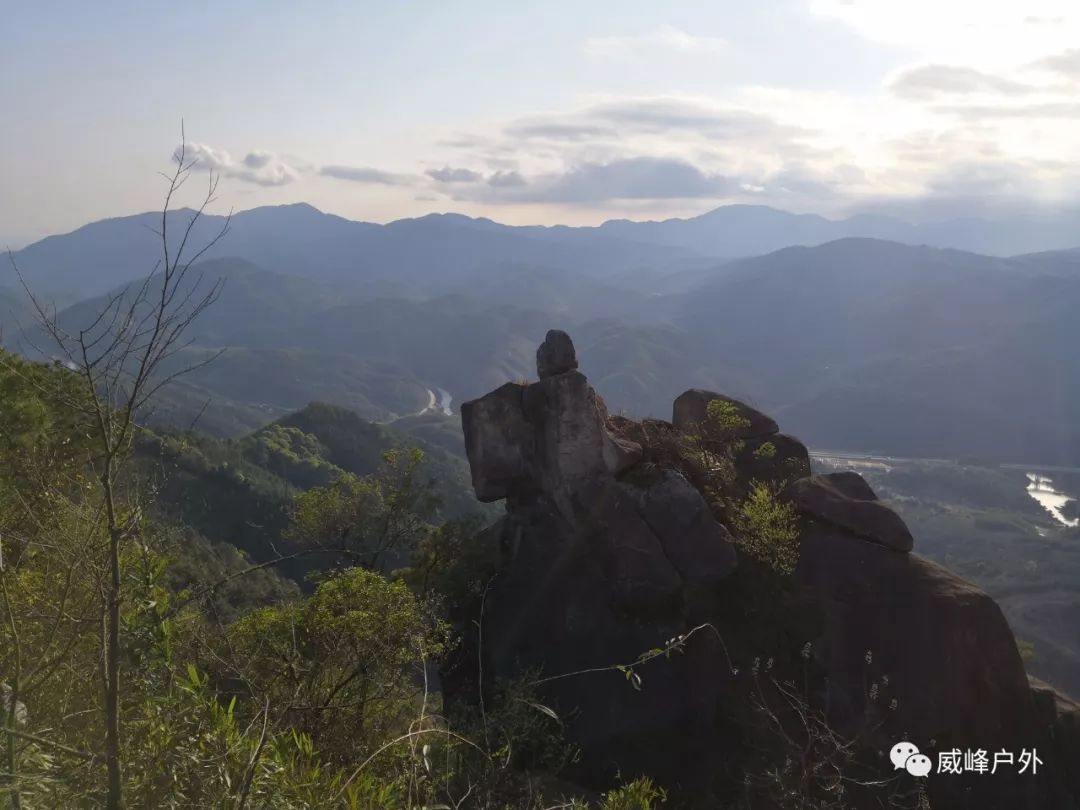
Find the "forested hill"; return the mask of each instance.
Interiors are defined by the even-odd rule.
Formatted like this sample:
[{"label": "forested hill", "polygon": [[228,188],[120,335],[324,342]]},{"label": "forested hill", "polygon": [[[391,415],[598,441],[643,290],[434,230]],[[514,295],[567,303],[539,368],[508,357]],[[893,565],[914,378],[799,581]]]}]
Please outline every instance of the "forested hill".
[{"label": "forested hill", "polygon": [[[778,414],[811,446],[913,457],[976,458],[988,461],[1078,466],[1080,439],[1074,416],[1080,399],[1076,312],[1080,309],[1080,268],[1075,250],[1006,258],[864,238],[849,238],[737,260],[617,251],[599,262],[597,235],[509,230],[522,251],[508,259],[497,227],[456,219],[415,221],[399,228],[415,236],[457,234],[422,276],[410,276],[411,241],[397,238],[383,243],[385,262],[358,250],[350,272],[329,272],[324,241],[303,242],[311,210],[275,210],[274,220],[293,245],[291,254],[247,253],[242,223],[222,241],[244,258],[220,258],[198,263],[188,280],[225,281],[220,295],[184,336],[192,342],[171,359],[175,368],[198,366],[156,403],[156,425],[185,428],[197,414],[203,432],[240,437],[317,399],[346,407],[367,419],[384,422],[428,411],[434,392],[447,391],[452,409],[509,379],[530,378],[534,346],[552,324],[572,330],[598,389],[613,412],[666,418],[672,399],[688,386],[728,391]],[[0,289],[0,325],[5,343],[30,355],[50,342],[39,332],[19,333],[33,319],[7,316]],[[60,325],[73,332],[87,325],[107,300],[99,295],[57,309]],[[64,243],[73,251],[85,235],[72,234],[48,243],[58,263]],[[111,266],[109,252],[84,254],[94,273]],[[14,256],[32,277],[34,251]],[[473,238],[470,249],[454,254],[455,239]],[[540,243],[555,252],[526,251]],[[26,300],[11,292],[9,304]]]},{"label": "forested hill", "polygon": [[[372,476],[378,471],[388,453],[417,449],[423,454],[420,470],[422,482],[439,500],[433,516],[441,521],[491,509],[474,500],[465,461],[433,443],[365,420],[345,408],[323,403],[313,403],[240,439],[219,439],[197,432],[144,432],[138,443],[138,459],[145,473],[157,482],[156,508],[171,521],[191,528],[215,543],[226,543],[247,553],[256,563],[271,559],[289,546],[282,536],[289,519],[289,510],[297,493],[316,487],[326,487],[343,475]],[[282,572],[301,581],[310,564],[306,560],[283,566]]]}]

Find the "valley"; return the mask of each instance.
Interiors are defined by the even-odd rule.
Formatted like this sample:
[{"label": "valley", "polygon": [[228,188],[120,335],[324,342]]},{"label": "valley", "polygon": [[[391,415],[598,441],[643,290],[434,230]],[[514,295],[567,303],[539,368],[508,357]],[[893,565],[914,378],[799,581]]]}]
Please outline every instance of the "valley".
[{"label": "valley", "polygon": [[[1004,258],[858,236],[746,258],[702,255],[708,242],[669,239],[655,223],[627,223],[596,229],[510,227],[460,216],[432,216],[380,226],[325,215],[306,205],[243,211],[199,270],[203,283],[224,280],[219,300],[200,321],[180,365],[225,350],[214,363],[182,379],[161,409],[166,424],[199,418],[216,435],[239,435],[314,400],[338,403],[378,422],[425,410],[436,392],[442,412],[507,379],[530,377],[534,342],[552,324],[571,329],[612,412],[663,417],[672,398],[689,385],[724,390],[774,411],[812,446],[853,448],[908,457],[980,459],[1057,466],[1080,465],[1080,361],[1070,347],[1080,342],[1080,265],[1073,250]],[[102,298],[64,305],[83,289],[111,290],[152,267],[152,241],[140,260],[142,217],[101,222],[20,250],[11,257],[31,288],[55,295],[62,322],[74,328]],[[3,343],[32,355],[42,336],[26,326],[33,321],[7,307]],[[766,210],[753,213],[776,240],[808,238]],[[738,206],[706,216],[694,226],[703,233],[745,214]],[[22,295],[11,272],[2,276],[12,303]],[[74,254],[86,272],[72,278]]]}]

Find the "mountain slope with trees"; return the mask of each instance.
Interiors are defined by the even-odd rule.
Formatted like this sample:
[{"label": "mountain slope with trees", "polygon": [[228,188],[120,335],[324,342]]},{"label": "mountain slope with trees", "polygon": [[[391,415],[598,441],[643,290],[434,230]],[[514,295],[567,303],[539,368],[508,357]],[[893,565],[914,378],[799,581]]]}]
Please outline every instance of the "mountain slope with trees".
[{"label": "mountain slope with trees", "polygon": [[[869,239],[846,239],[688,270],[669,264],[645,269],[613,254],[619,273],[600,277],[595,266],[547,266],[498,261],[466,271],[434,259],[426,283],[412,286],[403,255],[387,260],[384,284],[318,280],[267,270],[240,259],[211,260],[197,266],[204,279],[225,279],[216,304],[191,330],[191,345],[172,362],[197,364],[225,349],[224,356],[192,373],[160,403],[158,423],[186,427],[198,416],[217,435],[241,435],[317,399],[340,404],[378,422],[418,414],[430,406],[430,391],[446,389],[455,404],[478,395],[504,379],[531,376],[532,346],[552,322],[574,329],[597,386],[614,412],[665,417],[667,405],[686,385],[719,388],[757,401],[778,413],[812,445],[920,457],[964,457],[1073,466],[1080,464],[1080,438],[1073,415],[1080,407],[1080,371],[1074,351],[1080,284],[1074,251],[1004,258]],[[74,330],[105,300],[99,296],[60,311],[59,322]],[[438,221],[440,228],[487,238],[502,226],[452,218]],[[41,333],[20,336],[14,320],[4,321],[7,345],[40,345]],[[275,209],[274,221],[289,222],[291,213]],[[407,232],[428,226],[418,221],[399,227]],[[548,236],[575,245],[585,237]],[[331,225],[351,232],[345,221]]]}]

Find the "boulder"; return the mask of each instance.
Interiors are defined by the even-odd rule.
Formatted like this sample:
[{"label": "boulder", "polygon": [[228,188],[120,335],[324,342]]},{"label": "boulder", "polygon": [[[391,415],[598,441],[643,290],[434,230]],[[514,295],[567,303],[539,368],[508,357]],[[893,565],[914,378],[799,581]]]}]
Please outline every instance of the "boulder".
[{"label": "boulder", "polygon": [[605,430],[602,435],[604,439],[602,453],[605,467],[612,475],[619,476],[642,460],[643,454],[642,447],[633,441],[613,436]]},{"label": "boulder", "polygon": [[738,477],[744,488],[748,488],[754,482],[759,482],[774,488],[782,488],[792,481],[812,475],[808,450],[802,442],[791,436],[781,433],[773,435],[745,440],[742,448],[735,458],[735,466]]},{"label": "boulder", "polygon": [[1080,806],[1080,743],[1080,704],[1048,685],[1033,677],[1029,677],[1036,709],[1042,726],[1046,731],[1046,747],[1057,763],[1074,763],[1074,767],[1061,773],[1064,791],[1076,806]]},{"label": "boulder", "polygon": [[537,350],[537,370],[539,378],[543,380],[554,375],[576,370],[578,366],[575,348],[571,339],[567,333],[561,330],[549,330],[543,342]]},{"label": "boulder", "polygon": [[901,518],[892,510],[880,502],[862,477],[854,473],[847,472],[808,477],[793,482],[781,494],[781,498],[793,504],[800,513],[845,531],[857,537],[899,552],[910,552],[913,547],[913,537]]},{"label": "boulder", "polygon": [[[551,679],[539,692],[539,700],[559,713],[567,736],[581,754],[564,776],[592,788],[605,789],[618,781],[620,773],[649,773],[666,785],[685,790],[692,779],[707,782],[722,764],[735,736],[716,721],[721,693],[727,688],[729,673],[722,648],[711,634],[699,633],[682,653],[641,670],[644,686],[637,691],[612,664],[627,663],[690,629],[683,611],[684,578],[639,510],[637,500],[624,483],[600,481],[574,491],[568,520],[564,509],[543,493],[526,505],[515,503],[495,529],[504,552],[500,571],[486,592],[482,649],[468,649],[461,658],[465,667],[483,657],[483,680],[489,684],[531,673]],[[473,684],[479,679],[458,677],[458,683]]]},{"label": "boulder", "polygon": [[736,567],[736,553],[732,537],[726,528],[716,520],[702,495],[680,474],[671,470],[663,470],[659,480],[646,488],[637,491],[638,509],[645,522],[660,541],[667,558],[685,581],[713,585],[727,577]]},{"label": "boulder", "polygon": [[[897,554],[875,543],[853,543],[845,533],[824,524],[813,524],[802,535],[796,578],[814,594],[826,613],[825,633],[813,642],[813,655],[827,673],[831,725],[849,735],[881,722],[877,742],[882,751],[905,738],[925,752],[954,749],[1018,750],[1037,747],[1039,735],[1035,706],[1014,637],[998,605],[987,594],[943,568],[914,554]],[[1013,808],[1060,807],[1030,798],[1037,782],[1011,772],[997,775],[971,774],[966,777],[937,776],[928,780],[932,807]]]},{"label": "boulder", "polygon": [[778,424],[771,418],[741,401],[713,392],[700,389],[692,389],[683,393],[674,401],[672,423],[682,431],[692,430],[696,426],[706,421],[708,404],[716,399],[731,403],[737,408],[739,415],[748,421],[748,426],[731,431],[736,438],[753,438],[770,436],[779,432]]},{"label": "boulder", "polygon": [[461,413],[466,452],[477,498],[486,503],[526,492],[572,488],[573,482],[597,476],[613,476],[621,474],[641,459],[641,446],[629,440],[613,436],[606,427],[606,414],[594,390],[580,372],[568,371],[531,384],[508,383],[480,398],[463,403]]},{"label": "boulder", "polygon": [[533,481],[532,462],[533,430],[526,421],[523,404],[525,384],[508,383],[483,397],[463,403],[461,407],[461,416],[467,457],[469,462],[473,486],[479,501],[490,502],[507,497],[516,490],[529,487]]},{"label": "boulder", "polygon": [[649,464],[657,464],[671,467],[675,461],[674,455],[677,451],[681,438],[675,427],[669,422],[657,419],[647,418],[640,421],[636,421],[620,415],[611,415],[606,422],[608,431],[613,437],[631,442],[633,446],[641,448],[641,460]]},{"label": "boulder", "polygon": [[676,563],[670,558],[662,541],[640,514],[635,498],[625,488],[608,481],[599,481],[578,490],[576,502],[578,506],[575,522],[593,537],[592,546],[600,553],[612,602],[619,610],[628,614],[650,615],[669,606],[677,606],[683,584],[683,579]]},{"label": "boulder", "polygon": [[623,471],[640,456],[640,447],[628,441],[616,442],[606,429],[604,414],[594,391],[583,374],[576,371],[568,371],[542,380],[529,386],[524,393],[525,418],[533,432],[533,472],[545,491],[572,486],[572,482],[602,475],[614,475]]},{"label": "boulder", "polygon": [[868,482],[858,473],[851,471],[842,471],[819,476],[820,481],[827,482],[829,486],[839,492],[846,497],[861,501],[877,501],[878,497]]}]

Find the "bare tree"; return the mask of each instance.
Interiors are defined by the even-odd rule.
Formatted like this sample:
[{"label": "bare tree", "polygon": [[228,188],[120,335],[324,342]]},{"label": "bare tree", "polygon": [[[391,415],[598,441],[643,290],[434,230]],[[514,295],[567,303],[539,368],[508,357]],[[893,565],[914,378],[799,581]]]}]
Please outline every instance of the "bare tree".
[{"label": "bare tree", "polygon": [[140,533],[142,510],[124,503],[120,493],[122,473],[131,455],[139,424],[155,395],[173,380],[213,361],[220,353],[211,353],[192,363],[178,356],[193,342],[186,334],[194,321],[218,299],[223,283],[219,278],[207,284],[200,270],[191,267],[229,231],[231,212],[220,228],[197,249],[191,239],[208,206],[215,200],[218,175],[210,171],[207,190],[200,205],[174,235],[170,213],[175,196],[190,177],[198,161],[190,158],[182,127],[182,142],[173,155],[174,171],[162,174],[168,185],[158,230],[153,230],[160,240],[161,257],[146,278],[109,295],[88,325],[68,325],[32,292],[17,266],[15,270],[32,303],[38,321],[66,365],[82,379],[82,396],[67,403],[84,417],[93,445],[91,465],[99,484],[107,540],[105,572],[102,587],[102,679],[105,734],[106,807],[112,810],[124,808],[121,751],[121,608],[123,600],[122,553],[125,544]]}]

